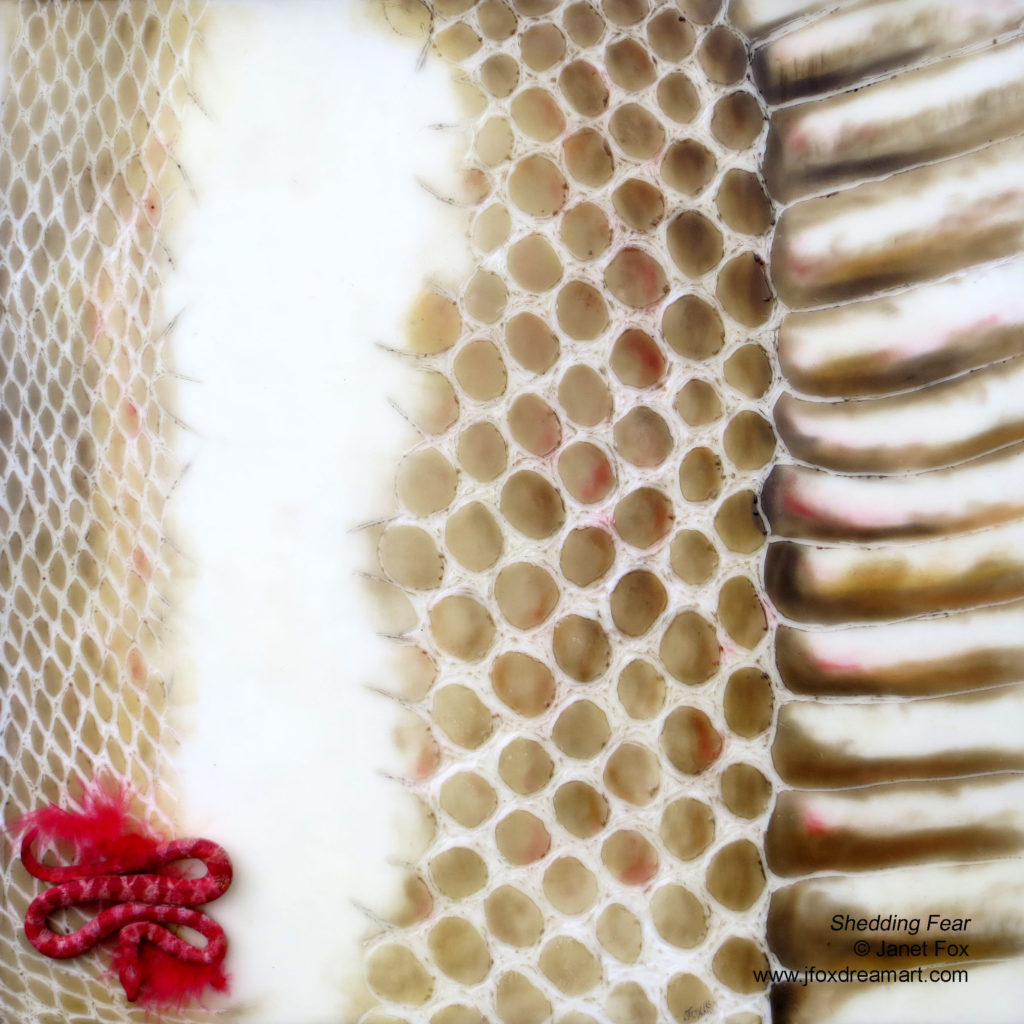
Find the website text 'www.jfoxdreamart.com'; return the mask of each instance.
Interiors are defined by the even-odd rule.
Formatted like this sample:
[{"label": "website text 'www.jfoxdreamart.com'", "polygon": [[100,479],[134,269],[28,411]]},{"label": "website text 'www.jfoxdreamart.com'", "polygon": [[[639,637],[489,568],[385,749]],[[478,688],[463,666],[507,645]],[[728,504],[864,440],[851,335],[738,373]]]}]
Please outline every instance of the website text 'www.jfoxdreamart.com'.
[{"label": "website text 'www.jfoxdreamart.com'", "polygon": [[752,973],[759,984],[791,983],[804,985],[829,982],[871,984],[963,982],[968,981],[968,971],[961,968],[941,968],[867,969],[846,967],[835,969],[822,969],[812,965],[800,969],[756,970]]}]

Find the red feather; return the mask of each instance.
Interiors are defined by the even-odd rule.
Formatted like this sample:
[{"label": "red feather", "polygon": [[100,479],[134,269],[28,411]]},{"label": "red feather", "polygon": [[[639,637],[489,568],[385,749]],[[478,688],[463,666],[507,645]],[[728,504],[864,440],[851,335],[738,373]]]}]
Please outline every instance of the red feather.
[{"label": "red feather", "polygon": [[120,784],[113,793],[107,792],[95,782],[85,787],[79,809],[68,810],[52,804],[24,815],[8,826],[13,833],[23,833],[35,828],[42,842],[64,842],[70,844],[79,863],[94,865],[126,856],[143,855],[156,849],[165,839],[150,828],[141,825],[131,817],[130,809],[132,790],[125,784]]},{"label": "red feather", "polygon": [[[224,970],[223,961],[208,965],[187,963],[167,955],[159,947],[144,941],[139,948],[138,960],[142,982],[135,1000],[148,1010],[180,1010],[192,1002],[204,1005],[201,998],[207,986],[218,992],[228,992],[230,977]],[[119,972],[129,955],[125,947],[118,944],[113,953],[113,968]]]}]

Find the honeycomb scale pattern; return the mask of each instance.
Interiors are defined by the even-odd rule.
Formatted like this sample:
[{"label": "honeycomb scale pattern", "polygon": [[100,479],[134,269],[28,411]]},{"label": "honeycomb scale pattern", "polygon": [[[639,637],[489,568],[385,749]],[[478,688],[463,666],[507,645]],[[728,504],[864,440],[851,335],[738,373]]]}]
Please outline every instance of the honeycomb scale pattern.
[{"label": "honeycomb scale pattern", "polygon": [[[175,427],[170,405],[173,376],[163,345],[169,332],[159,297],[161,276],[174,260],[166,240],[169,226],[190,204],[188,185],[173,153],[181,112],[190,101],[189,60],[201,6],[160,1],[149,3],[26,3],[17,8],[4,101],[0,163],[0,357],[3,367],[0,401],[0,456],[5,494],[0,506],[0,592],[3,596],[3,648],[0,660],[3,806],[5,823],[97,775],[128,777],[149,804],[139,808],[163,824],[170,821],[171,795],[166,757],[173,740],[164,718],[166,688],[154,662],[166,606],[170,559],[164,528],[164,504],[178,471],[170,450]],[[41,958],[24,940],[20,920],[38,888],[4,841],[0,919],[0,1018],[36,1024],[87,1024],[144,1019],[89,963]]]},{"label": "honeycomb scale pattern", "polygon": [[397,29],[425,28],[432,55],[450,63],[467,110],[468,152],[460,201],[467,207],[476,266],[456,294],[428,288],[410,308],[407,344],[421,358],[432,398],[418,420],[427,439],[405,456],[395,480],[401,512],[379,535],[380,568],[414,610],[403,638],[422,669],[402,694],[413,750],[407,782],[437,826],[429,847],[410,873],[408,905],[367,944],[365,977],[382,1004],[364,1015],[365,1024],[428,1020],[433,1024],[516,1024],[717,1020],[749,1024],[765,1019],[766,999],[752,972],[767,963],[763,940],[767,895],[761,847],[772,790],[768,752],[775,706],[767,612],[760,599],[764,534],[755,499],[777,444],[767,413],[778,377],[768,341],[778,316],[764,266],[774,212],[757,169],[765,115],[747,77],[747,46],[715,2],[438,0],[430,8],[410,0],[384,5]]}]

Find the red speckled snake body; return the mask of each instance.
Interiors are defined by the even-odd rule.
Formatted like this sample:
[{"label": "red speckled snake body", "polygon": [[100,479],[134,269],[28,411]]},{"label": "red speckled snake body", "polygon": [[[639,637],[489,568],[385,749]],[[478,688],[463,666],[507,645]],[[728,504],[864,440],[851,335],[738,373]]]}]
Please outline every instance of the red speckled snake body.
[{"label": "red speckled snake body", "polygon": [[[25,918],[25,934],[33,946],[46,956],[63,960],[84,953],[108,936],[119,933],[118,972],[129,1000],[137,999],[144,981],[139,945],[146,939],[167,955],[180,963],[208,966],[219,965],[227,952],[227,940],[221,925],[194,907],[219,898],[232,882],[232,864],[225,850],[206,839],[174,840],[98,863],[54,867],[41,863],[32,849],[39,832],[35,828],[24,837],[20,855],[27,870],[38,879],[56,884],[32,901]],[[51,930],[47,919],[60,909],[91,902],[110,903],[87,924],[64,936]],[[162,867],[188,859],[204,862],[206,874],[196,879],[158,873]],[[203,948],[193,945],[173,933],[167,925],[184,925],[203,935],[207,941]]]}]

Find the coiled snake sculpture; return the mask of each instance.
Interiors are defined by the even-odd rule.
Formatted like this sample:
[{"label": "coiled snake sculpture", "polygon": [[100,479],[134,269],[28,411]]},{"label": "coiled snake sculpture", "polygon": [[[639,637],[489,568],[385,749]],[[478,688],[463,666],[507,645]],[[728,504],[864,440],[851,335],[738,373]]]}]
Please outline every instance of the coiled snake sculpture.
[{"label": "coiled snake sculpture", "polygon": [[[223,927],[196,907],[220,898],[230,886],[233,875],[232,863],[222,846],[203,838],[160,841],[154,836],[125,830],[124,800],[99,798],[100,811],[113,815],[117,833],[79,842],[71,827],[76,822],[89,822],[89,815],[49,809],[26,818],[20,856],[26,870],[36,878],[54,885],[31,902],[25,917],[25,936],[38,951],[51,958],[66,959],[85,953],[110,936],[118,935],[113,961],[129,1001],[182,1004],[198,997],[207,986],[224,991],[228,982],[222,966],[229,945]],[[105,904],[89,922],[67,935],[51,929],[49,917],[60,910],[91,903]],[[38,851],[41,843],[56,838],[71,841],[81,859],[76,864],[53,866],[42,863]],[[186,877],[173,866],[185,861],[200,861],[207,869],[199,878]],[[186,926],[206,938],[205,946],[195,945],[173,932],[170,926]],[[58,827],[46,827],[56,820]]]}]

